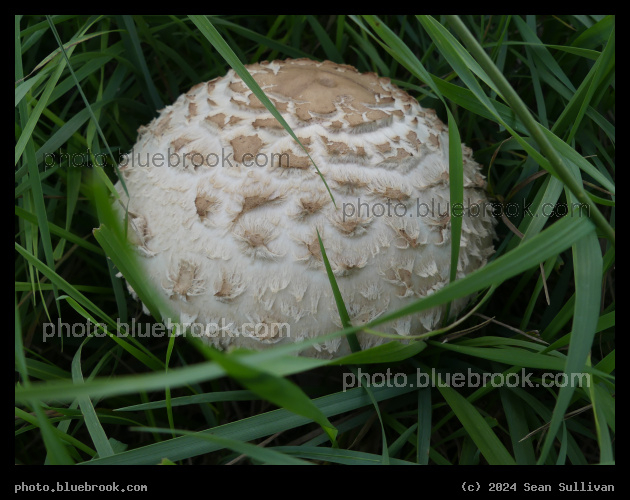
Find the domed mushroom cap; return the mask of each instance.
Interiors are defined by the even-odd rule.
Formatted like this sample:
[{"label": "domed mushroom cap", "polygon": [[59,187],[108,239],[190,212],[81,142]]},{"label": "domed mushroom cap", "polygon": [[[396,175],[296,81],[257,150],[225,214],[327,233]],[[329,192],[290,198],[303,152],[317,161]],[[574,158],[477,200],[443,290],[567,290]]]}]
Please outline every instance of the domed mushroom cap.
[{"label": "domed mushroom cap", "polygon": [[[321,171],[335,197],[337,210],[316,170],[305,153],[231,69],[226,76],[193,86],[147,126],[139,129],[139,139],[121,167],[130,198],[117,183],[122,203],[115,204],[121,220],[128,201],[130,236],[139,254],[143,272],[150,284],[170,300],[171,307],[181,314],[181,321],[202,325],[207,341],[219,347],[238,346],[254,349],[316,337],[340,329],[341,323],[322,258],[317,235],[318,230],[353,324],[361,325],[442,288],[448,282],[450,270],[450,232],[448,130],[432,110],[422,108],[415,99],[385,78],[344,65],[300,59],[248,65],[247,69],[282,114]],[[463,146],[465,199],[458,278],[484,265],[493,252],[494,220],[483,204],[487,203],[484,179],[470,149]],[[404,337],[432,330],[440,324],[445,309],[436,308],[380,326],[383,331]],[[316,344],[301,354],[331,358],[350,352],[345,338]],[[390,340],[360,332],[358,338],[364,349]],[[463,298],[452,304],[457,313],[467,301]]]}]

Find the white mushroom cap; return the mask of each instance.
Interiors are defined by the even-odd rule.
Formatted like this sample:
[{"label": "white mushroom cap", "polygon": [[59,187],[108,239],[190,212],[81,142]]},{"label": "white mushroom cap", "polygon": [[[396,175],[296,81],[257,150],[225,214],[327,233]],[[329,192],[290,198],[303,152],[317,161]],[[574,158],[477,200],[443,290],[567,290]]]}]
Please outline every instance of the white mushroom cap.
[{"label": "white mushroom cap", "polygon": [[[411,96],[375,73],[360,73],[350,66],[300,59],[248,65],[248,69],[302,142],[325,178],[336,200],[337,210],[310,159],[232,70],[224,77],[196,85],[163,110],[148,126],[139,128],[139,139],[121,169],[131,199],[117,183],[122,203],[115,205],[122,219],[128,201],[131,239],[139,251],[141,268],[149,283],[166,296],[183,320],[207,325],[208,341],[219,347],[237,346],[258,349],[274,344],[298,341],[338,330],[342,326],[319,249],[318,230],[353,324],[363,324],[440,289],[450,280],[450,241],[448,131],[433,110],[424,109]],[[484,265],[493,252],[494,220],[490,213],[468,209],[487,202],[484,179],[470,149],[463,146],[465,201],[458,278]],[[436,329],[443,318],[444,308],[437,308],[381,326],[381,330],[404,337]],[[308,349],[301,354],[329,358],[350,352],[347,341],[339,338]],[[391,340],[361,332],[358,337],[363,349]],[[455,301],[452,312],[460,312],[467,300]]]}]

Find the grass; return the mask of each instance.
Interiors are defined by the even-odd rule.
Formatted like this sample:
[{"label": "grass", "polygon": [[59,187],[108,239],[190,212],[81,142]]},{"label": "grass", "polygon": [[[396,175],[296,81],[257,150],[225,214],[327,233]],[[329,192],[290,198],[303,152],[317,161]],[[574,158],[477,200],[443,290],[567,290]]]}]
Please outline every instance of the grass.
[{"label": "grass", "polygon": [[[614,464],[615,397],[615,16],[63,16],[16,16],[15,21],[15,464],[322,464]],[[295,357],[287,347],[260,352],[223,352],[167,335],[157,339],[117,335],[121,324],[158,325],[157,299],[146,287],[109,212],[109,196],[117,179],[117,158],[135,143],[138,127],[149,122],[162,107],[193,86],[253,62],[289,57],[328,59],[387,76],[447,122],[452,142],[469,144],[487,174],[490,194],[505,210],[499,219],[497,251],[489,265],[433,294],[362,328],[375,332],[385,321],[475,294],[464,318],[405,346],[390,343],[334,361]],[[379,383],[384,372],[434,382],[432,387]],[[451,153],[451,199],[461,199],[461,159]],[[127,277],[154,315],[146,316],[127,292],[117,273]],[[66,329],[63,337],[46,335],[54,325],[89,324],[90,336]],[[337,292],[344,329],[329,336],[355,335]],[[343,391],[343,383],[364,376],[376,383]],[[473,384],[491,373],[506,384]],[[529,375],[531,386],[509,384],[518,375]],[[459,241],[462,221],[452,220],[453,241]],[[562,384],[573,374],[583,374],[582,384]],[[468,384],[459,384],[455,374],[471,374]]]}]

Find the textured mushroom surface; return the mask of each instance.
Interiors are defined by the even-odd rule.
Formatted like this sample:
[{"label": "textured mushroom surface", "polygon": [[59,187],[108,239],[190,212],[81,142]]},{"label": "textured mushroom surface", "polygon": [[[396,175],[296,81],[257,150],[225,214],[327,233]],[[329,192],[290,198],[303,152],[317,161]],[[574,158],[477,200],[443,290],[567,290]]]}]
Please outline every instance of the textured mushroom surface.
[{"label": "textured mushroom surface", "polygon": [[[385,78],[333,63],[298,59],[250,65],[246,67],[281,113],[321,171],[336,199],[336,210],[320,176],[306,154],[231,69],[226,76],[193,86],[147,126],[140,128],[137,143],[120,166],[129,194],[128,199],[119,181],[116,210],[122,219],[128,204],[129,236],[139,254],[143,273],[150,285],[169,298],[171,307],[182,315],[171,321],[203,325],[207,340],[219,347],[238,346],[255,349],[318,336],[340,329],[341,323],[319,247],[318,230],[352,322],[358,326],[430,294],[449,283],[450,245],[448,130],[432,110],[422,108],[415,99]],[[458,278],[482,267],[493,252],[494,219],[485,208],[485,180],[469,148],[464,146],[464,210]],[[417,335],[439,327],[445,308],[435,308],[382,325],[379,330],[400,336]],[[305,356],[334,357],[350,352],[347,340],[340,338],[319,343],[301,352]],[[363,349],[391,340],[362,332],[357,336]],[[455,314],[464,307],[466,298],[452,304]]]}]

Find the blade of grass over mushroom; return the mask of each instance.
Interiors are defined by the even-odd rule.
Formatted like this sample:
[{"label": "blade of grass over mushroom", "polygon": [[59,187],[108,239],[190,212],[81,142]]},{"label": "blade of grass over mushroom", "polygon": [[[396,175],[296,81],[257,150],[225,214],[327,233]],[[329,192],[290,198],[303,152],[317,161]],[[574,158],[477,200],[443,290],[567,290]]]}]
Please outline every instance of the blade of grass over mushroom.
[{"label": "blade of grass over mushroom", "polygon": [[[93,233],[96,239],[117,268],[131,285],[148,309],[153,317],[157,320],[161,320],[162,316],[157,305],[159,297],[150,290],[143,286],[143,281],[127,245],[120,239],[116,235],[116,231],[111,230],[108,226],[102,223],[99,228],[94,230]],[[172,319],[176,316],[170,316]]]},{"label": "blade of grass over mushroom", "polygon": [[[458,217],[454,213],[454,206],[463,207],[463,166],[460,134],[450,109],[446,106],[448,116],[449,138],[449,165],[451,224],[451,255],[450,278],[451,283],[456,278],[461,240],[462,214]],[[379,35],[391,49],[383,45],[390,53],[398,55],[397,59],[418,78],[431,87],[438,97],[446,104],[444,99],[430,75],[421,63],[404,43],[393,32],[375,16],[362,16]],[[358,18],[351,16],[359,25],[363,26]],[[444,319],[447,320],[450,307],[450,302]]]},{"label": "blade of grass over mushroom", "polygon": [[[346,328],[351,327],[351,321],[346,306],[331,268],[319,231],[318,229],[317,232],[318,240],[321,254],[332,290],[343,327]],[[346,337],[353,353],[359,352],[361,349],[355,334],[350,332]]]},{"label": "blade of grass over mushroom", "polygon": [[[333,292],[343,327],[348,328],[352,326],[348,312],[340,292],[335,278],[328,260],[322,240],[318,229],[317,232],[318,240],[321,254]],[[364,385],[364,389],[372,401],[381,426],[382,436],[382,464],[389,464],[389,459],[385,429],[380,410],[370,387]],[[361,353],[361,348],[355,333],[351,332],[346,335],[349,344],[353,354],[357,354]],[[350,368],[356,378],[358,375],[355,369]]]},{"label": "blade of grass over mushroom", "polygon": [[102,222],[99,228],[92,231],[95,237],[107,255],[129,283],[156,320],[160,320],[164,316],[170,318],[177,318],[172,313],[168,314],[171,308],[157,293],[147,286],[136,262],[137,258],[126,239],[114,215],[104,186],[99,182],[91,182],[91,194],[99,215],[99,218]]},{"label": "blade of grass over mushroom", "polygon": [[206,16],[194,15],[189,17],[207,39],[230,65],[244,82],[267,109],[289,134],[300,146],[315,167],[326,188],[331,199],[336,208],[336,203],[333,195],[323,175],[310,155],[310,154],[261,88],[245,67],[231,48],[222,37]]},{"label": "blade of grass over mushroom", "polygon": [[[209,364],[203,363],[169,370],[170,375],[161,371],[139,375],[119,377],[115,380],[101,379],[86,382],[80,386],[61,380],[52,384],[42,384],[27,388],[16,388],[15,395],[16,401],[45,400],[71,401],[77,396],[87,394],[94,398],[125,394],[138,390],[142,391],[161,390],[167,385],[173,388],[193,383],[219,378],[225,375],[225,370],[215,363]],[[267,371],[279,376],[285,376],[328,364],[330,360],[294,356],[302,348],[347,334],[348,328],[320,337],[315,337],[302,341],[298,344],[280,346],[268,351],[247,352],[247,364]],[[353,331],[359,328],[353,327]]]},{"label": "blade of grass over mushroom", "polygon": [[[459,130],[450,110],[447,106],[449,134],[449,173],[450,195],[450,214],[451,236],[451,260],[449,281],[452,282],[456,280],[459,259],[462,227],[462,219],[464,215],[464,193],[463,164],[461,140]],[[450,302],[444,318],[448,318],[450,310]]]},{"label": "blade of grass over mushroom", "polygon": [[[80,386],[61,380],[52,383],[16,388],[15,395],[16,401],[28,402],[30,400],[48,400],[71,401],[77,396],[88,395],[94,398],[128,394],[137,391],[162,391],[166,385],[174,388],[209,380],[213,380],[226,375],[224,369],[216,363],[203,363],[179,368],[171,368],[168,374],[159,369],[154,373],[118,377],[114,380],[104,378],[87,381]],[[286,355],[292,350],[282,349],[275,349],[265,352],[247,353],[246,364],[258,369],[264,370],[280,377],[297,373],[328,364],[328,360],[291,356]],[[343,330],[326,336],[331,339],[344,334]],[[322,339],[314,338],[305,343],[311,345]],[[61,376],[57,378],[63,379],[67,377]],[[294,352],[296,347],[285,346],[291,347]]]},{"label": "blade of grass over mushroom", "polygon": [[[565,218],[511,252],[512,256],[509,260],[503,257],[494,261],[484,268],[450,285],[430,296],[387,316],[374,320],[368,325],[341,330],[338,334],[356,331],[369,326],[374,326],[408,314],[440,304],[457,297],[467,295],[494,283],[498,283],[529,268],[533,267],[550,255],[559,253],[593,229],[587,218],[575,219]],[[129,389],[129,384],[124,376],[120,381],[109,387],[104,387],[97,381],[85,384],[85,392],[94,396],[106,394],[127,393]],[[59,391],[54,391],[36,388],[22,388],[16,390],[16,398],[23,398],[27,400],[33,397],[43,398],[47,395],[58,398],[64,393],[63,384],[60,384]],[[188,373],[195,378],[203,373],[203,368],[196,366],[170,372],[173,381],[177,380],[176,374],[181,372],[184,379]],[[158,388],[165,383],[161,378],[162,374],[139,377],[146,381],[145,390],[151,387]],[[211,372],[205,372],[206,377],[200,380],[211,378]],[[221,376],[223,371],[219,370],[213,376]],[[135,385],[140,384],[139,380],[134,380]],[[170,387],[177,386],[173,382]]]},{"label": "blade of grass over mushroom", "polygon": [[552,168],[552,173],[558,176],[577,198],[579,202],[587,205],[590,210],[589,216],[597,226],[606,236],[614,247],[615,241],[615,232],[606,219],[587,195],[581,183],[574,178],[564,164],[561,157],[546,137],[544,130],[534,119],[525,105],[516,92],[495,65],[467,28],[457,16],[448,15],[447,19],[476,59],[501,91],[503,97],[525,125],[536,142]]}]

